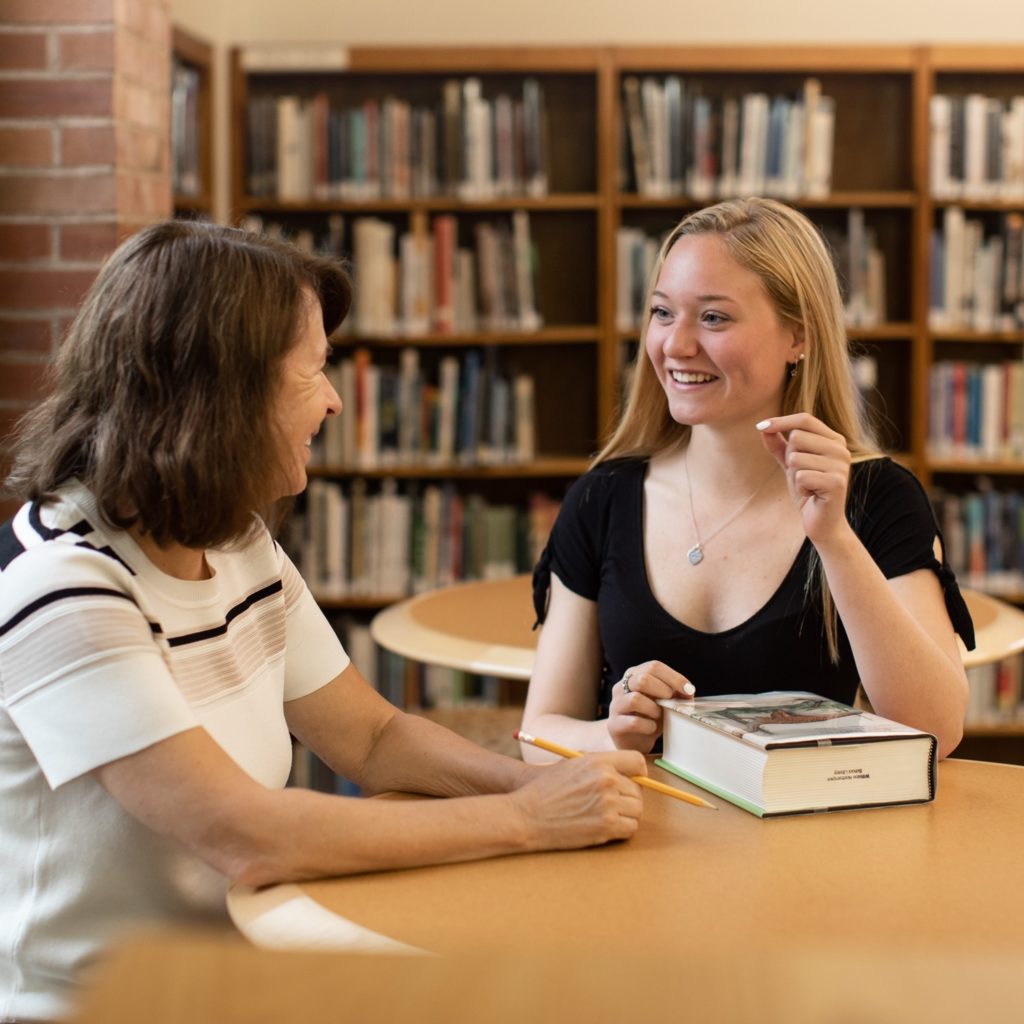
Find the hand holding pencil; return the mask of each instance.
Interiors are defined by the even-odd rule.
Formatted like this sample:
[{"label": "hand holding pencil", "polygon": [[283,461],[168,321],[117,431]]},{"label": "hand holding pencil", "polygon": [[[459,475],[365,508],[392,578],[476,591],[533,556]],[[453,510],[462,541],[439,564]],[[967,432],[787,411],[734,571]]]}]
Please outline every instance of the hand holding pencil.
[{"label": "hand holding pencil", "polygon": [[[710,809],[717,809],[716,805],[675,787],[667,785],[643,775],[635,775],[630,778],[639,785],[698,807]],[[564,747],[559,744],[534,736],[521,730],[516,730],[513,735],[520,741],[537,747],[565,758],[577,758],[583,756],[581,752]]]}]

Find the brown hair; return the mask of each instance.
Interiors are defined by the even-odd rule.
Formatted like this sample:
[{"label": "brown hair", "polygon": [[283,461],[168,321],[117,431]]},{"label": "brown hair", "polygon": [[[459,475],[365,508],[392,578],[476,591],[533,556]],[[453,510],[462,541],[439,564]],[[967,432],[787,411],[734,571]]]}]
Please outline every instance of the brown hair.
[{"label": "brown hair", "polygon": [[255,526],[254,512],[274,518],[268,498],[282,470],[272,413],[281,359],[294,342],[309,290],[318,298],[328,336],[339,326],[351,304],[351,285],[343,265],[332,259],[309,254],[284,241],[202,222],[167,221],[146,228],[126,240],[105,263],[74,320],[55,362],[53,393],[23,419],[7,489],[22,500],[44,500],[61,484],[76,476],[92,490],[104,518],[119,528],[138,525],[161,545],[174,542],[190,547],[217,547],[245,539]]},{"label": "brown hair", "polygon": [[[842,299],[832,259],[820,232],[803,214],[778,201],[760,198],[725,201],[687,215],[662,243],[649,283],[641,339],[647,335],[652,295],[668,253],[680,237],[713,233],[721,238],[733,260],[759,277],[781,320],[802,326],[805,358],[796,374],[785,379],[781,415],[807,411],[844,436],[855,461],[876,457],[878,453],[857,392],[850,365]],[[622,418],[593,463],[624,456],[650,457],[686,446],[691,427],[672,420],[662,387],[640,344],[633,369],[632,381]],[[820,591],[829,650],[834,661],[838,658],[836,614],[827,582],[816,553],[812,553],[807,585],[808,594]]]}]

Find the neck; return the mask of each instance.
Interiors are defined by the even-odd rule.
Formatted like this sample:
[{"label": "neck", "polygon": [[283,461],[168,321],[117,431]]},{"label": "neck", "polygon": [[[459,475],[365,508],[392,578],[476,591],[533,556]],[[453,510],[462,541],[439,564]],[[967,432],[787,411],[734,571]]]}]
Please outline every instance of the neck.
[{"label": "neck", "polygon": [[144,533],[137,527],[132,527],[129,531],[135,541],[152,564],[161,571],[168,575],[182,580],[197,581],[209,579],[212,575],[205,558],[205,552],[201,549],[194,549],[175,543],[164,546],[159,545],[150,534]]},{"label": "neck", "polygon": [[751,425],[742,431],[742,436],[736,431],[727,433],[696,428],[692,430],[686,453],[686,461],[690,477],[705,494],[713,492],[724,498],[745,496],[766,479],[777,462],[764,446],[755,428]]}]

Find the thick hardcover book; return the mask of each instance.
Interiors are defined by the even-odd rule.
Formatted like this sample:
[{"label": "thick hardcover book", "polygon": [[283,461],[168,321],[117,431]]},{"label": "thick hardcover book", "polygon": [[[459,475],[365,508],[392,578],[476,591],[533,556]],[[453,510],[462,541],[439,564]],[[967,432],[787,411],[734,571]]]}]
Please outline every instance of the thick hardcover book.
[{"label": "thick hardcover book", "polygon": [[663,755],[656,764],[760,817],[925,802],[935,799],[937,742],[935,736],[808,692],[770,692],[660,702],[665,709]]}]

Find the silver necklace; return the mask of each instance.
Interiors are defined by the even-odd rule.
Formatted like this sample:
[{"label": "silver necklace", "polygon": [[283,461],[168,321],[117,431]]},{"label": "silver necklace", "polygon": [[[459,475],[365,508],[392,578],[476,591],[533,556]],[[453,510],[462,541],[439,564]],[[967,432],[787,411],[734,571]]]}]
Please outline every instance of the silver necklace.
[{"label": "silver necklace", "polygon": [[687,492],[694,534],[697,540],[696,544],[687,551],[687,558],[691,565],[698,566],[704,559],[703,545],[707,544],[741,514],[763,488],[775,473],[774,465],[769,474],[747,498],[742,502],[738,508],[702,540],[699,531],[694,510],[693,500],[687,460],[688,451],[684,448],[683,455],[684,472],[686,477]]}]

